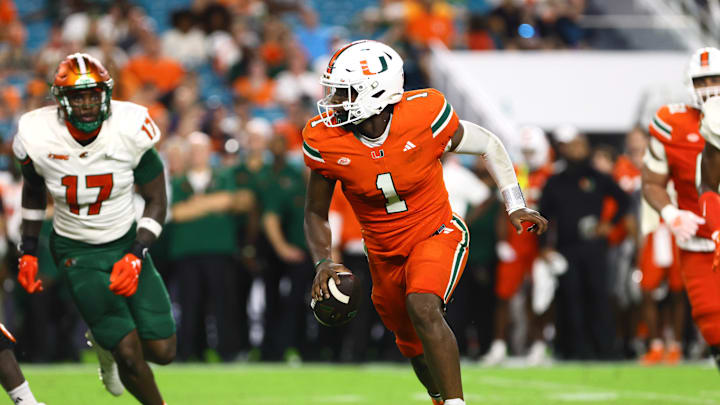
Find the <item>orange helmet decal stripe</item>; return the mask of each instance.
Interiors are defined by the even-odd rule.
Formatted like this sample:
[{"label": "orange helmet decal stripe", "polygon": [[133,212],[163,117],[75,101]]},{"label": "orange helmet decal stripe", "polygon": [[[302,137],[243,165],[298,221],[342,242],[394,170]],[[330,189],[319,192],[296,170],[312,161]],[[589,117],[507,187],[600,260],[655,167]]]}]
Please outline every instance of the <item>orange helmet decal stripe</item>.
[{"label": "orange helmet decal stripe", "polygon": [[705,67],[709,66],[709,52],[705,51],[707,52],[703,52],[700,56],[700,62],[701,66]]},{"label": "orange helmet decal stripe", "polygon": [[333,67],[334,69],[334,64],[336,60],[339,56],[342,53],[347,49],[352,46],[362,42],[367,42],[364,40],[360,40],[358,41],[352,42],[340,49],[332,56],[328,64],[327,73],[332,73]]}]

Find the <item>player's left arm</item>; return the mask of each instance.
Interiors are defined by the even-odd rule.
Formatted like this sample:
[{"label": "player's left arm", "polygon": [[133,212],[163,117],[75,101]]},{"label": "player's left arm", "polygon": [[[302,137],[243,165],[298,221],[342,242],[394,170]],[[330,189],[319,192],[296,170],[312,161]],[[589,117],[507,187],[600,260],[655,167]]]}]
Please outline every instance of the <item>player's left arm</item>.
[{"label": "player's left arm", "polygon": [[134,171],[134,180],[140,194],[145,202],[144,212],[137,224],[136,238],[127,254],[114,264],[110,279],[110,290],[116,294],[128,297],[133,295],[137,291],[139,276],[142,267],[142,263],[146,256],[149,248],[160,235],[167,212],[167,201],[166,184],[163,164],[155,148],[150,148],[143,155]]},{"label": "player's left arm", "polygon": [[485,161],[487,167],[502,194],[511,223],[520,234],[523,230],[522,222],[529,222],[533,224],[539,234],[544,233],[547,228],[547,220],[536,211],[526,207],[525,200],[517,179],[512,161],[499,138],[488,130],[468,121],[460,120],[460,124],[451,139],[447,150],[456,153],[480,155]]}]

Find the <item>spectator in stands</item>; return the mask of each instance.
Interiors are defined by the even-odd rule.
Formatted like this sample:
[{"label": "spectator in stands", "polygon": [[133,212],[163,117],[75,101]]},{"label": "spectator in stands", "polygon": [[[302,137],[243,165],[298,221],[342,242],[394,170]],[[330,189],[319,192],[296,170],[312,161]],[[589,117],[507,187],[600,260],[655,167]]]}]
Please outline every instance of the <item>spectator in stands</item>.
[{"label": "spectator in stands", "polygon": [[258,54],[265,62],[267,71],[269,76],[274,77],[280,72],[286,69],[288,65],[288,58],[290,50],[293,45],[293,38],[287,26],[278,18],[271,17],[266,20],[263,26],[263,35],[262,42],[258,49]]},{"label": "spectator in stands", "polygon": [[[47,40],[36,56],[36,62],[35,69],[43,76],[50,74],[52,70],[58,65],[60,61],[66,57],[70,52],[62,37],[62,33],[61,26],[55,23],[50,29]],[[105,60],[101,60],[104,66],[108,64]]]},{"label": "spectator in stands", "polygon": [[444,0],[417,0],[407,3],[406,18],[406,29],[408,38],[417,45],[423,48],[427,48],[433,40],[438,40],[443,43],[448,47],[452,47],[454,39],[453,14],[451,6]]},{"label": "spectator in stands", "polygon": [[563,127],[554,133],[566,168],[548,179],[540,201],[540,209],[552,224],[551,235],[541,237],[542,257],[548,257],[549,251],[556,250],[568,260],[568,270],[560,276],[557,294],[557,333],[556,348],[560,357],[570,359],[610,359],[616,354],[614,326],[610,309],[607,235],[612,227],[601,221],[604,197],[610,196],[617,201],[618,209],[610,224],[617,224],[626,213],[629,205],[629,197],[610,177],[595,170],[590,164],[590,148],[586,137],[571,127]]},{"label": "spectator in stands", "polygon": [[304,54],[298,50],[291,50],[288,60],[289,65],[288,69],[281,72],[275,77],[276,84],[274,97],[277,102],[284,104],[290,104],[299,102],[304,97],[311,100],[317,100],[322,98],[322,88],[317,78],[317,75],[307,70],[307,61]]},{"label": "spectator in stands", "polygon": [[309,61],[312,63],[321,57],[332,53],[331,41],[332,35],[332,28],[319,24],[317,15],[313,9],[309,7],[305,7],[300,10],[301,25],[294,28],[294,34],[299,45],[304,48]]},{"label": "spectator in stands", "polygon": [[203,11],[201,15],[201,24],[204,28],[207,39],[206,45],[208,52],[208,56],[211,60],[214,68],[221,75],[226,73],[228,69],[240,59],[242,55],[239,47],[230,33],[232,18],[227,8],[223,4],[214,3],[207,6]]},{"label": "spectator in stands", "polygon": [[490,22],[487,16],[479,14],[472,14],[468,22],[467,43],[468,48],[472,50],[491,50],[499,48],[497,41],[499,40],[490,28]]},{"label": "spectator in stands", "polygon": [[0,38],[2,38],[4,29],[2,28],[9,26],[9,24],[17,19],[17,11],[14,4],[13,0],[0,0]]},{"label": "spectator in stands", "polygon": [[236,95],[247,99],[252,103],[260,107],[271,107],[274,103],[275,81],[268,76],[265,63],[259,58],[254,58],[250,63],[248,76],[238,78],[232,85]]},{"label": "spectator in stands", "polygon": [[27,37],[27,32],[21,21],[15,19],[7,27],[6,36],[6,40],[0,44],[0,69],[5,73],[24,72],[31,64],[30,56],[25,48],[25,44]]},{"label": "spectator in stands", "polygon": [[196,27],[195,22],[196,17],[191,10],[186,9],[182,9],[174,12],[171,17],[172,28],[164,33],[162,39],[162,47],[164,54],[182,64],[186,69],[190,70],[200,65],[206,61],[207,53],[205,46],[205,37],[202,31]]},{"label": "spectator in stands", "polygon": [[142,52],[132,57],[122,71],[123,93],[124,97],[129,97],[142,86],[149,84],[155,86],[163,96],[173,91],[181,82],[185,74],[183,67],[177,62],[165,56],[162,52],[159,39],[152,32],[146,32],[142,42]]},{"label": "spectator in stands", "polygon": [[141,9],[134,7],[128,0],[122,0],[118,1],[114,1],[107,13],[99,17],[96,26],[96,34],[100,42],[108,42],[113,44],[117,44],[126,49],[134,42],[131,37],[134,33],[131,32],[131,20],[136,19],[140,21],[144,29],[150,29],[150,25]]}]

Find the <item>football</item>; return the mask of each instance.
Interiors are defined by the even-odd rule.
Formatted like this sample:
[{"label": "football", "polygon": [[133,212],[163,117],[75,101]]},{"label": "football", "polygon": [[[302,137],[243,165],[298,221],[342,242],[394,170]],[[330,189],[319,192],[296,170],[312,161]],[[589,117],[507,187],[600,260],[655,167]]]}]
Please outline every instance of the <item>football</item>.
[{"label": "football", "polygon": [[351,273],[348,272],[338,273],[341,282],[339,285],[334,282],[332,278],[328,279],[328,286],[330,293],[330,297],[321,301],[311,300],[311,306],[315,317],[323,326],[334,327],[343,325],[347,323],[355,317],[362,295],[362,283]]}]

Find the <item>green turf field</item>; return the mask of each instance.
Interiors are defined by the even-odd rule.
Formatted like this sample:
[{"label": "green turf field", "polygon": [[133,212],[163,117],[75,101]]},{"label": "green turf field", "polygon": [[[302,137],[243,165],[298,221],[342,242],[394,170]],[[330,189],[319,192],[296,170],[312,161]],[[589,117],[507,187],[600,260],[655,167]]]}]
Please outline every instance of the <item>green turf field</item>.
[{"label": "green turf field", "polygon": [[[208,365],[196,364],[155,368],[156,377],[169,405],[242,404],[274,405],[370,404],[376,405],[431,404],[408,366],[394,365],[349,366],[305,365],[295,368],[283,365]],[[680,404],[720,404],[720,374],[708,363],[668,367],[645,368],[629,363],[592,365],[567,364],[544,368],[515,368],[485,369],[472,365],[463,365],[463,377],[467,404],[650,404],[657,405]],[[94,367],[89,365],[45,366],[24,365],[23,369],[38,399],[52,405],[137,404],[128,393],[116,399],[106,393],[99,380]]]}]

